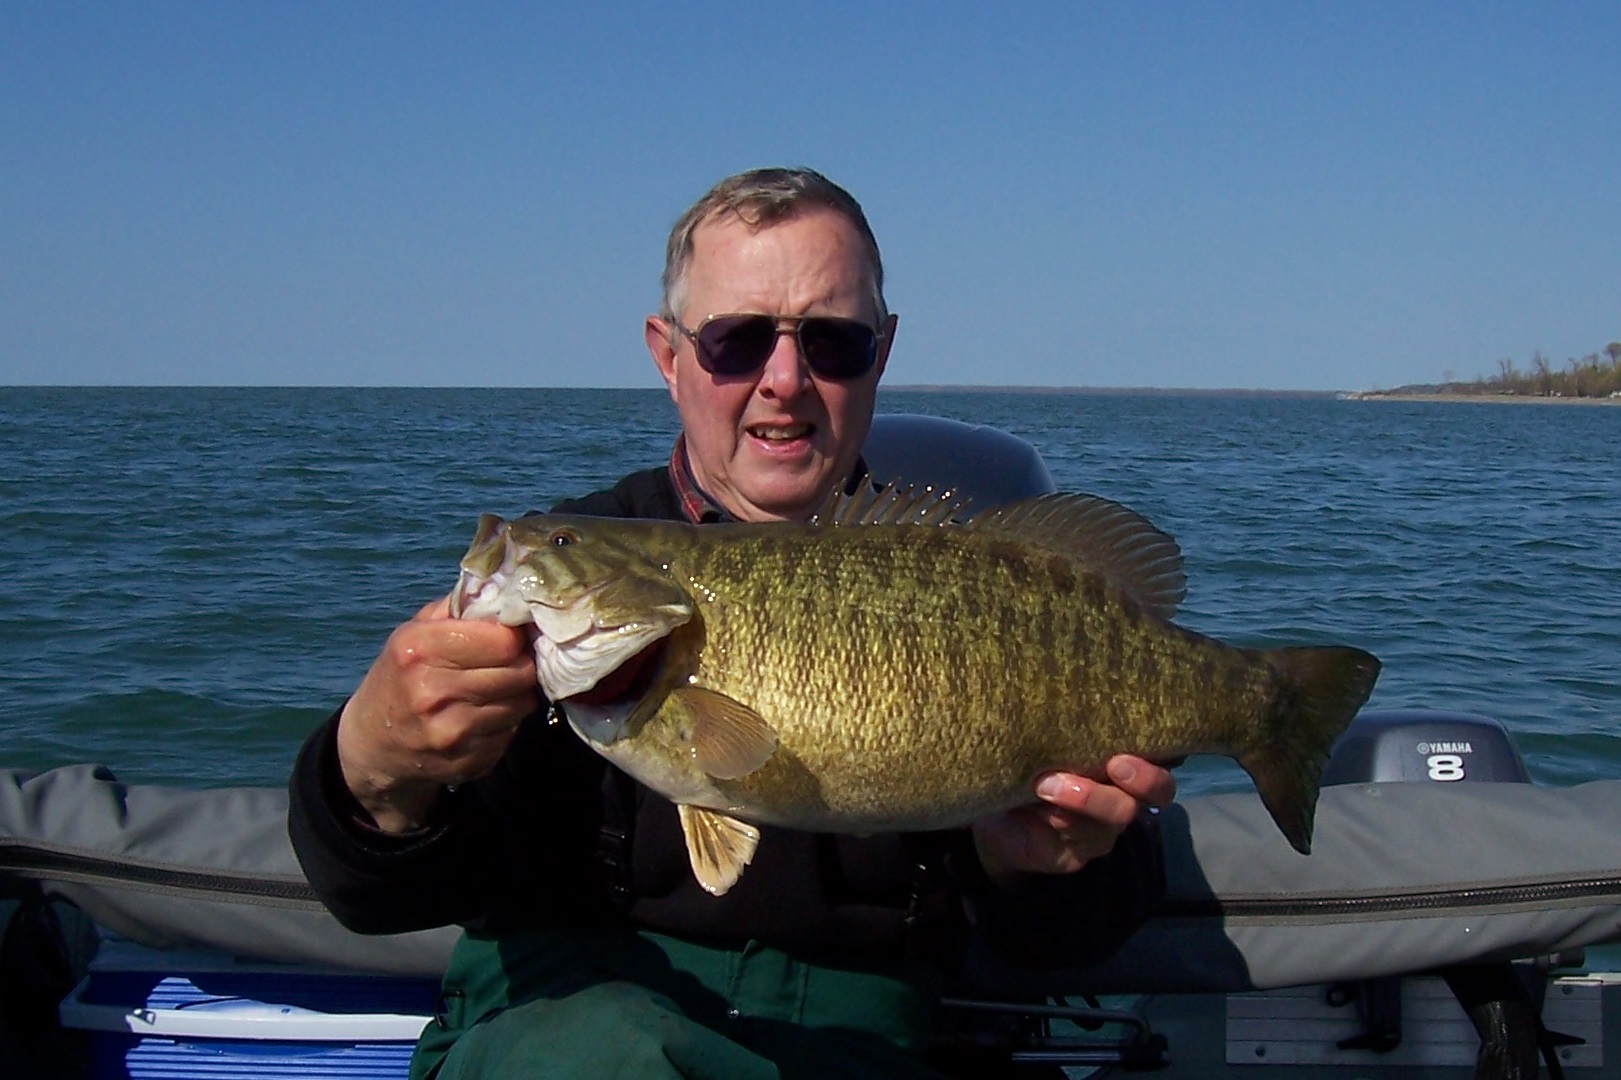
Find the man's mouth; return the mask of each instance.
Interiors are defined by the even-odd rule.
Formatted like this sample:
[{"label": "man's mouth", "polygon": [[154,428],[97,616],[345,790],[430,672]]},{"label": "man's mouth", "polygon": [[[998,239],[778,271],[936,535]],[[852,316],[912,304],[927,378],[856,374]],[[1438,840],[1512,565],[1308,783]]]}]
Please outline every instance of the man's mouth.
[{"label": "man's mouth", "polygon": [[815,429],[810,424],[790,424],[786,425],[754,425],[746,428],[748,434],[755,438],[769,442],[785,442],[809,437]]}]

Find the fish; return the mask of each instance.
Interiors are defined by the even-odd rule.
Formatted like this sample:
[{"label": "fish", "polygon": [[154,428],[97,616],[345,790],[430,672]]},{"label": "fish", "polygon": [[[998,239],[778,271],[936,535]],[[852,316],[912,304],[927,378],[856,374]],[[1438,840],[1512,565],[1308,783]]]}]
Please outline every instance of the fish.
[{"label": "fish", "polygon": [[1056,492],[978,511],[948,489],[868,482],[833,496],[809,522],[707,524],[565,515],[482,516],[452,592],[451,614],[529,628],[540,686],[554,709],[599,755],[677,805],[693,873],[706,891],[721,896],[738,881],[760,844],[759,824],[811,831],[868,834],[953,828],[1033,801],[1032,782],[1048,770],[1091,771],[1119,752],[1163,762],[1208,752],[1236,758],[1289,844],[1308,855],[1319,783],[1332,745],[1372,692],[1380,661],[1361,649],[1338,645],[1245,649],[1184,628],[1171,621],[1186,589],[1176,541],[1131,509],[1093,494]]}]

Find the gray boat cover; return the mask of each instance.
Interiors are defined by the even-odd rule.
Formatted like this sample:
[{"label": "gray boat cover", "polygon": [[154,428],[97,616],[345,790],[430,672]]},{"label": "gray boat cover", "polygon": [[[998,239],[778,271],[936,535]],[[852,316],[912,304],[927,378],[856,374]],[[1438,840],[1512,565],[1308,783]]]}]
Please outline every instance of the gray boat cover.
[{"label": "gray boat cover", "polygon": [[1169,893],[1158,914],[1105,963],[1080,971],[1035,972],[1010,969],[980,948],[971,965],[976,986],[988,993],[1239,991],[1403,974],[1462,964],[1545,956],[1621,938],[1621,781],[1600,781],[1558,790],[1517,783],[1365,783],[1323,789],[1311,855],[1303,857],[1279,842],[1275,825],[1253,793],[1191,798],[1163,812]]},{"label": "gray boat cover", "polygon": [[[1170,888],[1165,905],[1111,960],[1089,969],[1041,972],[1009,968],[981,948],[971,949],[968,988],[991,997],[1049,993],[1227,991],[1375,977],[1463,963],[1547,955],[1621,936],[1621,780],[1557,789],[1524,784],[1357,784],[1323,790],[1312,856],[1295,854],[1252,793],[1191,798],[1162,813]],[[154,948],[204,948],[244,957],[405,974],[438,974],[455,939],[456,929],[369,938],[346,931],[321,908],[303,878],[286,836],[286,796],[278,789],[195,790],[122,784],[105,768],[84,764],[35,774],[0,771],[0,885],[35,882],[50,898],[71,901],[108,931]]]},{"label": "gray boat cover", "polygon": [[203,790],[121,784],[105,766],[78,765],[32,774],[0,770],[0,894],[9,880],[39,882],[48,897],[72,902],[111,933],[158,949],[198,948],[269,961],[321,964],[395,974],[441,974],[457,934],[456,928],[372,938],[348,932],[326,912],[303,877],[286,832],[287,798],[282,789],[246,788]]}]

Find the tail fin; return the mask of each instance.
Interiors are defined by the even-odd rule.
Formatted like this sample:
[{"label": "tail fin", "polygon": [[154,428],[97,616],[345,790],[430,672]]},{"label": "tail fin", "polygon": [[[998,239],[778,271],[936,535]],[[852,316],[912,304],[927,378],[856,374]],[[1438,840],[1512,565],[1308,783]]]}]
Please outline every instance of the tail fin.
[{"label": "tail fin", "polygon": [[1381,663],[1370,654],[1352,647],[1288,647],[1258,654],[1282,675],[1288,687],[1260,744],[1237,758],[1254,781],[1262,802],[1295,850],[1309,855],[1320,778],[1333,745],[1371,693]]}]

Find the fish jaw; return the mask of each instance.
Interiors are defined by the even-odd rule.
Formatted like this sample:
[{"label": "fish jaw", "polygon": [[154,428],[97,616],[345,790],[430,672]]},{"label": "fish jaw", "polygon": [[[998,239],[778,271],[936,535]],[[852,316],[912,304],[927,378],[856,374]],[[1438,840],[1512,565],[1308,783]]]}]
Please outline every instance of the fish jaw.
[{"label": "fish jaw", "polygon": [[625,733],[629,718],[634,708],[634,702],[610,702],[600,704],[588,701],[563,699],[557,703],[570,726],[581,739],[600,753],[620,739]]},{"label": "fish jaw", "polygon": [[750,801],[726,794],[721,785],[755,773],[774,756],[779,744],[775,730],[749,706],[686,681],[683,685],[657,687],[651,694],[626,695],[617,702],[601,703],[571,699],[560,703],[577,735],[623,771],[675,802],[747,816],[756,809]]},{"label": "fish jaw", "polygon": [[579,612],[564,612],[562,618],[550,618],[558,612],[537,605],[531,609],[535,624],[541,629],[532,643],[538,679],[548,698],[560,703],[591,690],[602,680],[636,657],[646,648],[664,637],[678,624],[654,620],[604,627],[593,622],[572,637],[557,636],[573,631],[579,621]]},{"label": "fish jaw", "polygon": [[494,515],[483,515],[450,602],[454,618],[493,619],[509,626],[534,626],[533,645],[538,682],[554,703],[583,693],[693,617],[694,608],[687,595],[656,566],[628,551],[592,542],[580,529],[555,529],[536,536],[534,530],[518,530]]},{"label": "fish jaw", "polygon": [[600,705],[576,700],[562,700],[559,704],[573,731],[596,752],[630,776],[674,802],[722,810],[734,809],[712,780],[691,761],[691,754],[659,745],[660,741],[638,713],[639,701],[621,701]]},{"label": "fish jaw", "polygon": [[451,594],[449,607],[452,618],[493,620],[509,626],[526,625],[532,620],[523,585],[514,579],[519,569],[514,548],[510,541],[508,523],[492,513],[480,516],[476,533],[468,551],[461,561],[458,581]]}]

